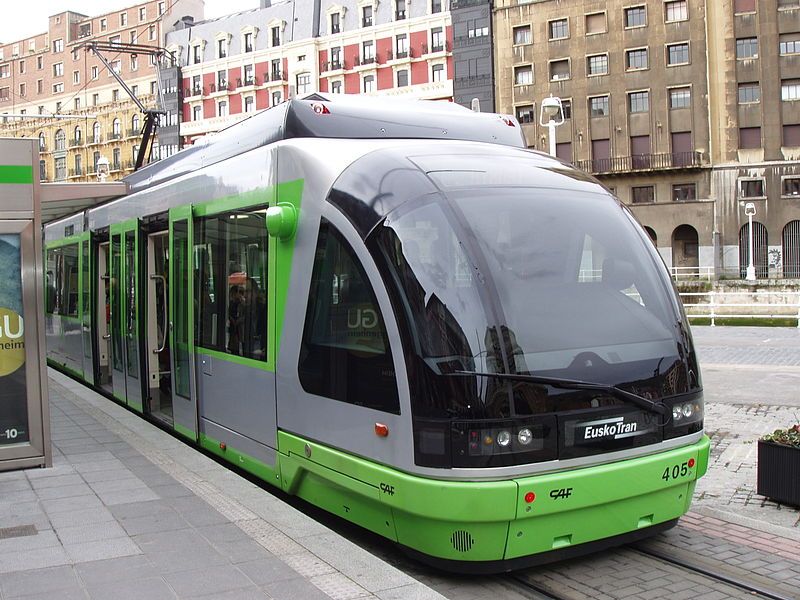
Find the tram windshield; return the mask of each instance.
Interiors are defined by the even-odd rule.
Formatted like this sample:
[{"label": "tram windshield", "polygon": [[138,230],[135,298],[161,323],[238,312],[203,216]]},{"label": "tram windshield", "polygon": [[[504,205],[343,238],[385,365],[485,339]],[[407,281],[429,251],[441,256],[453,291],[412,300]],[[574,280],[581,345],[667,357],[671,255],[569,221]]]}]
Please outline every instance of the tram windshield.
[{"label": "tram windshield", "polygon": [[[403,308],[420,370],[439,383],[419,396],[416,410],[428,416],[493,418],[594,407],[599,403],[624,404],[624,399],[544,385],[484,376],[489,373],[516,373],[617,386],[653,400],[687,391],[693,386],[681,340],[681,313],[667,276],[640,228],[612,197],[601,191],[572,191],[546,188],[498,187],[450,189],[409,202],[389,214],[377,232],[378,243],[399,303]],[[465,372],[484,374],[470,379]]]}]

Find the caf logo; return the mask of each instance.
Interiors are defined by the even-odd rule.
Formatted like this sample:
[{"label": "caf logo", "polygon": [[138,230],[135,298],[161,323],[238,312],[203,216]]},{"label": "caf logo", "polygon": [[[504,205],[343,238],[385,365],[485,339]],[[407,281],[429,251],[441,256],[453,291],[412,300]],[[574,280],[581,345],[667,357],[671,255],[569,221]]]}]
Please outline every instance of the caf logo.
[{"label": "caf logo", "polygon": [[25,362],[24,327],[23,318],[15,312],[6,308],[0,307],[0,377],[8,375],[19,369]]}]

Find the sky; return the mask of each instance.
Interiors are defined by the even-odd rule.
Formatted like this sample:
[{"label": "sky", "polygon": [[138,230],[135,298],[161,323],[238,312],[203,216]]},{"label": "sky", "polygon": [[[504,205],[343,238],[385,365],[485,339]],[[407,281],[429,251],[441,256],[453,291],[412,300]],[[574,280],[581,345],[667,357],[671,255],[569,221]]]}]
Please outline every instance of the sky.
[{"label": "sky", "polygon": [[[17,0],[2,0],[3,17],[0,21],[0,43],[13,42],[47,30],[49,16],[68,10],[92,16],[106,13],[137,4],[137,0],[30,0],[17,3]],[[240,11],[258,7],[260,0],[205,0],[205,19],[213,18]]]}]

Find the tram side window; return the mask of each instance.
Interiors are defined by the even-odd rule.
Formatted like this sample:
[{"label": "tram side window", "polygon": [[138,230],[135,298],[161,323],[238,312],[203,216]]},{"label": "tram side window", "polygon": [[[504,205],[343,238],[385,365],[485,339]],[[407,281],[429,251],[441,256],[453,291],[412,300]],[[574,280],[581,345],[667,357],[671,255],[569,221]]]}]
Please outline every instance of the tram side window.
[{"label": "tram side window", "polygon": [[363,269],[351,248],[331,225],[323,220],[317,245],[298,370],[301,384],[307,392],[345,402],[396,414],[400,414],[398,393],[393,361],[385,326],[374,292]]},{"label": "tram side window", "polygon": [[266,208],[236,210],[196,220],[194,254],[195,262],[194,295],[196,321],[195,343],[203,348],[263,361],[267,360],[268,341],[267,332],[267,273],[268,241],[265,221]]},{"label": "tram side window", "polygon": [[78,244],[72,244],[47,251],[46,286],[46,312],[53,314],[72,317],[78,317],[78,303],[79,297],[78,278]]}]

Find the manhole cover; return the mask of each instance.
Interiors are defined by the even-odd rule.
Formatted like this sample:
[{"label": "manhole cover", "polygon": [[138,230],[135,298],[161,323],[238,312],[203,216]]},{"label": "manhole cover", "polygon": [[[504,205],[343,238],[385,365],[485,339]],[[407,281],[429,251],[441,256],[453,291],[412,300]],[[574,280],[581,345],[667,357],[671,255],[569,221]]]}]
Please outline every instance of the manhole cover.
[{"label": "manhole cover", "polygon": [[0,539],[4,539],[37,535],[38,532],[35,526],[31,524],[32,525],[24,525],[4,528],[0,528]]}]

